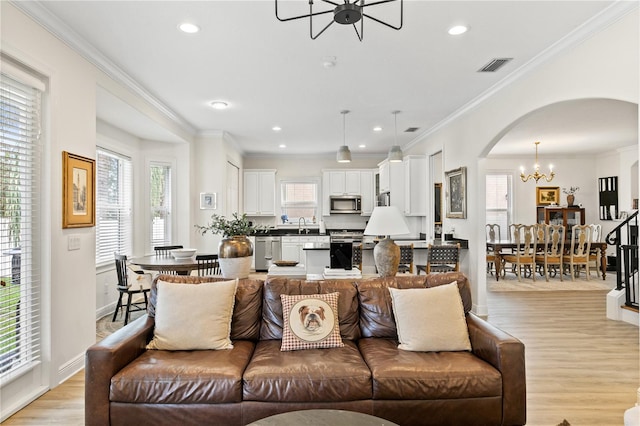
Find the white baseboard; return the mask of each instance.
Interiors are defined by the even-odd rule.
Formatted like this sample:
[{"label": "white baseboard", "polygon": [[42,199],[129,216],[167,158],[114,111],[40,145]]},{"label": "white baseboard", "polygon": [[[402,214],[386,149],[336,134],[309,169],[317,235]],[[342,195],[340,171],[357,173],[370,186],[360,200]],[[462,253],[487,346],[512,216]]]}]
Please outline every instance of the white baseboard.
[{"label": "white baseboard", "polygon": [[107,315],[112,315],[115,308],[117,302],[113,302],[103,307],[98,309],[96,312],[96,320],[98,320],[103,317]]},{"label": "white baseboard", "polygon": [[58,369],[57,378],[57,383],[60,384],[67,380],[78,372],[82,370],[85,366],[84,362],[85,356],[85,352],[79,354],[74,358],[63,365]]}]

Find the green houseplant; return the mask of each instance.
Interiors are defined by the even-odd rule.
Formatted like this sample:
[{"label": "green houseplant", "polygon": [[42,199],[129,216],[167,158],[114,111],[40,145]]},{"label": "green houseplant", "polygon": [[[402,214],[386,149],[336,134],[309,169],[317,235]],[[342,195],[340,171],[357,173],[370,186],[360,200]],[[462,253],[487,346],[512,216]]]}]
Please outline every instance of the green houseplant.
[{"label": "green houseplant", "polygon": [[217,234],[222,234],[223,237],[218,246],[218,258],[222,272],[222,275],[226,278],[244,278],[248,277],[251,266],[251,261],[253,253],[253,245],[247,236],[261,232],[265,232],[271,227],[263,225],[254,225],[250,223],[245,214],[240,215],[236,211],[231,218],[216,214],[211,216],[211,220],[205,225],[194,225],[203,235],[208,233]]}]

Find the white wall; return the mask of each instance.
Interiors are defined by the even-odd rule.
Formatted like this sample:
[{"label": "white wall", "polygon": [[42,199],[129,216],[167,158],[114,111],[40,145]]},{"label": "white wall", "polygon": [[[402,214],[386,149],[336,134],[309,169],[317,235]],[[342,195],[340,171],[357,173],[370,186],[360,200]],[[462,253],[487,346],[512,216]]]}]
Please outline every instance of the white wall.
[{"label": "white wall", "polygon": [[638,104],[638,39],[638,9],[635,10],[576,46],[571,46],[545,61],[532,71],[523,70],[521,78],[508,83],[498,91],[486,95],[484,101],[474,104],[430,133],[422,136],[408,152],[428,155],[443,147],[444,170],[450,170],[464,165],[468,168],[467,219],[445,219],[444,230],[449,226],[455,226],[457,236],[470,239],[469,258],[474,304],[474,311],[480,314],[487,314],[486,297],[486,278],[484,260],[485,245],[484,226],[485,221],[484,204],[486,160],[482,160],[500,138],[528,114],[547,105],[567,100],[591,98],[617,99]]}]

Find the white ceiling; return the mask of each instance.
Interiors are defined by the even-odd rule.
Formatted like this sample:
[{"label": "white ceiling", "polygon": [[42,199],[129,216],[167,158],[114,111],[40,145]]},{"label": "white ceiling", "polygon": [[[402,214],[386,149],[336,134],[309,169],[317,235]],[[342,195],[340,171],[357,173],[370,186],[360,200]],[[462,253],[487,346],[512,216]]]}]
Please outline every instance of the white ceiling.
[{"label": "white ceiling", "polygon": [[[316,40],[310,40],[308,19],[285,22],[276,20],[273,1],[56,1],[15,3],[72,44],[82,47],[102,69],[122,71],[135,89],[150,98],[190,134],[226,131],[247,155],[267,153],[288,154],[334,154],[343,141],[342,109],[352,110],[346,117],[346,142],[354,153],[383,155],[394,142],[393,110],[400,110],[397,119],[399,145],[406,145],[517,71],[522,71],[544,58],[550,48],[577,31],[588,34],[599,13],[610,14],[613,1],[404,1],[404,27],[397,32],[366,18],[364,25],[364,42],[359,42],[352,28],[334,24]],[[638,143],[638,106],[601,100],[556,105],[528,116],[494,148],[492,154],[531,153],[533,140],[544,140],[539,149],[547,152],[577,149],[585,153]],[[104,90],[98,90],[98,117],[141,138],[173,142],[181,140]],[[367,7],[367,12],[396,26],[399,20],[399,2]],[[280,17],[308,12],[308,0],[281,2]],[[494,58],[514,58],[495,74],[476,72]],[[199,25],[202,31],[191,35],[180,32],[176,26],[185,20]],[[466,34],[455,37],[447,34],[448,27],[460,23],[470,26]],[[220,112],[207,106],[211,100],[225,100],[231,107]],[[332,15],[325,15],[314,22],[314,28],[321,29]],[[323,67],[326,57],[335,57],[335,67]],[[316,10],[327,9],[325,2],[315,1]],[[414,133],[403,132],[409,127],[420,129]],[[276,133],[270,129],[277,124],[282,130]],[[384,129],[377,133],[371,129],[378,125]],[[277,148],[283,142],[287,149]]]}]

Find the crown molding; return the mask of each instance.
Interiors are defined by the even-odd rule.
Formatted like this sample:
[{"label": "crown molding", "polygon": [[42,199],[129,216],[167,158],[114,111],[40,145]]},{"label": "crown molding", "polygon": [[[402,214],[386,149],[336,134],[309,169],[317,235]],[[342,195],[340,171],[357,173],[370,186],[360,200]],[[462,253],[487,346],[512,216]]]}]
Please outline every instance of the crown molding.
[{"label": "crown molding", "polygon": [[418,135],[403,147],[403,151],[411,148],[429,136],[437,132],[486,101],[501,91],[567,50],[576,46],[613,24],[628,14],[638,9],[639,1],[618,0],[580,26],[524,64],[478,96],[435,125]]},{"label": "crown molding", "polygon": [[40,0],[26,1],[9,0],[10,3],[28,16],[73,50],[111,78],[126,87],[171,121],[193,136],[197,133],[197,129],[182,117],[176,113],[131,77],[121,68],[95,48],[64,22],[44,7]]}]

